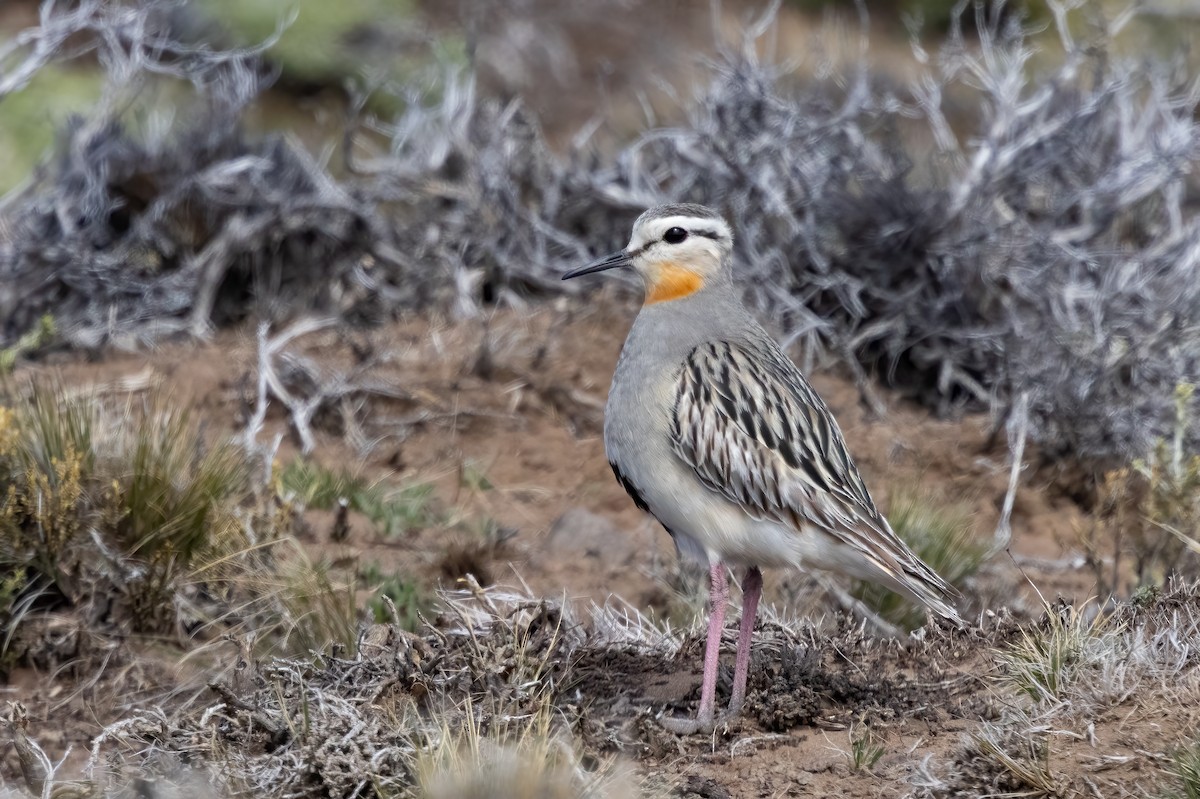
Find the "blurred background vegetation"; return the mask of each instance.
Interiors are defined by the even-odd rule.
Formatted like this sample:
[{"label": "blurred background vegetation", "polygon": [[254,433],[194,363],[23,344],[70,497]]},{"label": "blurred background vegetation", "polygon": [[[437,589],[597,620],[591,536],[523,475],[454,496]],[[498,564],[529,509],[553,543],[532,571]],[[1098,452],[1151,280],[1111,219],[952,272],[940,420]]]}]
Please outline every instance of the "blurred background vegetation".
[{"label": "blurred background vegetation", "polygon": [[[0,26],[12,43],[0,59],[0,372],[55,348],[138,346],[177,332],[203,337],[219,326],[250,319],[279,322],[311,310],[333,315],[354,326],[378,323],[416,308],[478,316],[484,308],[575,291],[556,280],[563,267],[623,241],[629,219],[647,204],[670,197],[716,203],[734,221],[751,300],[809,360],[829,356],[846,367],[872,402],[869,378],[879,378],[942,414],[965,408],[989,410],[1000,423],[1026,427],[1046,458],[1078,459],[1089,501],[1120,495],[1123,511],[1142,515],[1142,502],[1158,502],[1140,539],[1169,522],[1185,527],[1153,563],[1138,565],[1139,582],[1168,577],[1160,562],[1190,551],[1192,513],[1161,508],[1200,436],[1179,418],[1191,418],[1191,393],[1179,393],[1200,375],[1199,319],[1179,286],[1191,286],[1196,214],[1195,56],[1189,49],[1198,21],[1186,2],[1164,2],[1128,17],[1119,3],[898,0],[867,5],[795,0],[777,8],[733,0],[559,4],[548,0],[198,0],[80,5],[92,26],[43,43],[33,0],[5,3]],[[425,518],[425,498],[419,485],[395,495],[298,461],[280,471],[281,490],[308,507],[335,510],[335,499],[395,535]],[[983,553],[960,539],[964,523],[955,510],[929,516],[924,502],[897,502],[897,524],[956,581],[973,574]],[[891,621],[911,626],[919,621],[893,598],[859,586],[854,593]],[[1177,449],[1176,468],[1161,468],[1164,441]],[[42,477],[56,481],[56,464],[42,463]],[[132,511],[118,525],[142,527]]]},{"label": "blurred background vegetation", "polygon": [[[709,3],[682,1],[663,8],[641,0],[622,7],[637,23],[626,29],[582,11],[569,12],[531,0],[489,0],[485,2],[421,0],[244,0],[188,0],[172,12],[171,27],[181,39],[220,47],[251,46],[269,42],[263,56],[279,79],[258,100],[249,117],[255,129],[294,131],[317,149],[337,142],[350,93],[367,92],[369,107],[385,115],[397,111],[395,92],[372,91],[388,85],[437,83],[436,68],[473,66],[485,90],[502,95],[521,93],[534,101],[539,121],[553,142],[564,143],[604,96],[632,89],[651,99],[660,121],[678,121],[684,109],[656,95],[662,81],[684,82],[695,71],[687,53],[671,51],[671,41],[657,41],[672,58],[646,51],[655,46],[655,29],[666,25],[703,31],[710,15]],[[4,97],[0,123],[0,145],[7,156],[0,165],[0,194],[19,185],[52,150],[55,135],[71,114],[86,114],[99,101],[105,80],[103,66],[87,58],[47,65],[22,89]],[[887,51],[902,49],[910,31],[919,31],[922,40],[933,44],[948,33],[959,0],[887,0],[868,3],[872,36],[884,44],[879,68],[887,70]],[[1192,43],[1200,25],[1187,0],[1157,2],[1123,37],[1116,51],[1174,53]],[[563,34],[548,27],[547,41],[528,41],[530,65],[513,64],[513,45],[492,24],[502,16],[506,26],[533,29],[575,19],[581,29]],[[1057,47],[1049,10],[1043,0],[1022,0],[1006,4],[1004,13],[1020,16],[1042,32],[1034,37],[1038,47]],[[858,15],[852,3],[841,0],[787,0],[787,6],[809,17],[814,28],[822,18],[840,17],[852,26]],[[37,21],[38,0],[8,0],[0,11],[0,36],[14,36]],[[180,96],[169,93],[142,100],[142,112],[155,108],[169,115]],[[618,135],[633,136],[643,123],[627,108],[617,113]],[[731,0],[720,7],[731,19],[760,10],[755,2]],[[1124,5],[1111,0],[1091,4],[1097,14],[1115,15]],[[810,45],[798,37],[786,43],[782,57],[803,59],[804,54],[786,49]],[[1080,14],[1071,26],[1083,30],[1088,24]]]}]

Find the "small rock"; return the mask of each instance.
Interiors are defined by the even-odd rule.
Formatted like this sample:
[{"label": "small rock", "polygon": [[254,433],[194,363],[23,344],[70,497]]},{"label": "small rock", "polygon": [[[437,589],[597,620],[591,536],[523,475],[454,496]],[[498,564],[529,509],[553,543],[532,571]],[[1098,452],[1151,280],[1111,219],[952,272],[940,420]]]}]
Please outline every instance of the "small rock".
[{"label": "small rock", "polygon": [[607,518],[579,507],[567,510],[553,523],[545,541],[545,554],[560,558],[575,558],[583,556],[601,559],[612,565],[626,564],[635,555],[636,547],[632,534],[616,525]]}]

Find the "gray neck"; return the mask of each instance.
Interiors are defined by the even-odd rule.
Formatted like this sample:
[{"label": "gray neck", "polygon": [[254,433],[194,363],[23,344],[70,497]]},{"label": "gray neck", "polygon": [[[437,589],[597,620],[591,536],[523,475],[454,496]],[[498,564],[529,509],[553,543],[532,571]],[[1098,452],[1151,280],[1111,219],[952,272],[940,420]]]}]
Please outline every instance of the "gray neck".
[{"label": "gray neck", "polygon": [[699,344],[713,340],[726,340],[743,337],[748,329],[758,327],[744,307],[740,295],[730,280],[718,280],[688,297],[645,305],[639,313],[630,332],[629,344],[667,360],[682,360]]}]

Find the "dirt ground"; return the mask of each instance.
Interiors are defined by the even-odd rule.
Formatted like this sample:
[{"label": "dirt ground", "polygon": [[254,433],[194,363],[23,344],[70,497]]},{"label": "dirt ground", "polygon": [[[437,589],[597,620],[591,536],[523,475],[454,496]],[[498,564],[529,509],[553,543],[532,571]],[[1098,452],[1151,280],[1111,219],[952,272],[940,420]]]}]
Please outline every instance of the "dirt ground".
[{"label": "dirt ground", "polygon": [[[375,400],[361,416],[368,446],[353,447],[336,417],[318,417],[315,462],[364,474],[392,486],[432,484],[439,522],[389,539],[355,516],[347,540],[331,542],[332,514],[310,511],[301,538],[312,556],[352,571],[371,563],[451,588],[468,570],[482,582],[526,587],[535,596],[566,598],[581,608],[619,598],[650,614],[668,614],[674,555],[666,533],[637,511],[610,474],[600,436],[606,387],[635,307],[607,295],[590,304],[498,313],[486,320],[415,319],[372,331],[325,330],[296,340],[291,351],[312,358],[328,376],[356,372],[389,386],[395,397]],[[838,642],[836,652],[758,651],[747,718],[721,735],[678,740],[653,724],[645,707],[692,709],[697,698],[703,630],[696,629],[678,658],[606,655],[578,664],[579,689],[602,720],[592,732],[648,769],[677,777],[682,795],[700,797],[813,795],[836,789],[849,797],[893,796],[910,790],[915,750],[934,759],[963,746],[963,731],[997,713],[1004,700],[987,687],[998,630],[1039,608],[1037,595],[1082,603],[1094,587],[1074,542],[1089,517],[1043,474],[1027,472],[1013,514],[1012,557],[997,555],[969,583],[964,608],[979,623],[975,635],[934,632],[940,646],[883,645],[827,612],[831,605],[805,575],[767,574],[768,618],[815,616]],[[852,383],[827,369],[811,379],[834,412],[871,490],[884,505],[889,492],[915,486],[973,509],[975,535],[990,542],[1007,482],[1007,450],[1003,441],[989,446],[990,422],[982,415],[942,421],[892,396],[884,418],[871,418]],[[148,353],[57,357],[21,369],[17,377],[54,377],[70,390],[109,394],[163,392],[195,408],[215,434],[241,431],[252,405],[257,352],[252,329],[219,333],[212,342],[171,344]],[[72,744],[81,757],[100,723],[123,709],[91,706],[66,672],[60,676],[18,672],[0,695],[27,703],[55,757]],[[853,773],[847,764],[851,727],[869,721],[887,752],[874,768]],[[272,407],[261,441],[283,433],[278,461],[296,458],[298,444],[280,407]],[[148,657],[146,669],[195,671],[201,664],[179,667],[157,651]],[[504,531],[498,548],[479,545],[482,527]],[[64,705],[56,695],[84,697]]]},{"label": "dirt ground", "polygon": [[[439,507],[451,510],[451,523],[383,542],[364,520],[357,520],[344,546],[361,560],[379,559],[382,565],[423,569],[437,546],[425,536],[453,531],[458,521],[484,517],[511,534],[485,582],[525,583],[537,594],[603,601],[613,593],[641,607],[652,603],[656,590],[646,574],[658,559],[674,559],[669,537],[653,520],[637,511],[613,478],[604,455],[601,433],[608,382],[635,307],[610,298],[591,305],[530,312],[504,311],[484,321],[413,320],[374,331],[327,330],[298,339],[293,350],[315,360],[329,376],[354,373],[353,358],[373,361],[359,373],[387,382],[401,397],[375,402],[365,417],[373,438],[368,448],[352,448],[336,420],[317,418],[318,446],[309,459],[333,469],[344,468],[394,486],[432,484]],[[1002,435],[990,443],[991,422],[984,414],[943,421],[897,397],[889,397],[886,417],[872,418],[853,383],[830,369],[809,377],[834,414],[873,496],[886,508],[888,492],[913,488],[971,507],[978,538],[991,541],[1008,480],[1008,452]],[[232,433],[241,430],[253,399],[256,346],[251,329],[219,333],[212,342],[175,344],[139,354],[106,353],[88,361],[65,356],[23,369],[16,377],[49,375],[82,392],[158,391],[193,407],[208,423]],[[989,608],[1003,605],[1027,611],[1039,591],[1048,599],[1086,600],[1094,582],[1082,568],[1076,538],[1090,519],[1059,487],[1055,474],[1026,472],[1014,506],[1012,554],[1030,580],[1012,580],[1012,560],[997,557],[974,587]],[[613,554],[561,539],[545,545],[557,519],[576,507],[601,515],[616,527]],[[274,406],[261,439],[284,433],[277,459],[285,462],[298,456],[298,440],[289,431],[282,408]],[[309,545],[333,548],[322,525],[333,520],[314,512]],[[482,491],[463,472],[487,478]],[[986,584],[995,578],[1003,584],[992,596]]]}]

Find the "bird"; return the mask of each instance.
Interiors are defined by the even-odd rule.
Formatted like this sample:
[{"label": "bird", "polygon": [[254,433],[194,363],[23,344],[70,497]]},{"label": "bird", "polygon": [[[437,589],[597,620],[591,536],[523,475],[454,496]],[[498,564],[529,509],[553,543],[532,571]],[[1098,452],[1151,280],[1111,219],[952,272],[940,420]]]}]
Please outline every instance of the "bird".
[{"label": "bird", "polygon": [[603,438],[611,471],[637,507],[655,517],[671,536],[680,555],[708,566],[710,583],[708,624],[699,709],[694,718],[659,717],[666,729],[683,734],[714,730],[717,677],[730,568],[744,567],[743,600],[731,697],[722,722],[738,718],[745,700],[751,640],[762,589],[762,568],[814,569],[878,583],[953,621],[960,619],[952,603],[959,593],[903,543],[878,509],[851,458],[837,421],[803,374],[747,309],[734,280],[733,236],[727,220],[711,208],[689,202],[654,206],[637,217],[627,247],[564,274],[564,280],[612,270],[634,270],[644,282],[644,300],[621,349],[606,403]]}]

